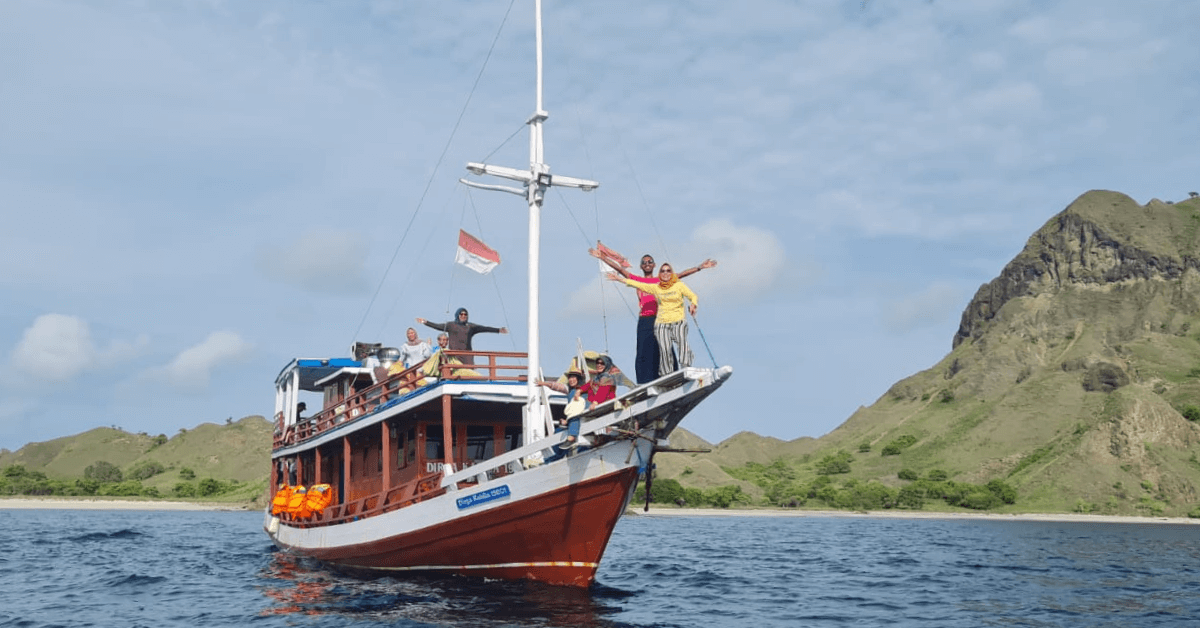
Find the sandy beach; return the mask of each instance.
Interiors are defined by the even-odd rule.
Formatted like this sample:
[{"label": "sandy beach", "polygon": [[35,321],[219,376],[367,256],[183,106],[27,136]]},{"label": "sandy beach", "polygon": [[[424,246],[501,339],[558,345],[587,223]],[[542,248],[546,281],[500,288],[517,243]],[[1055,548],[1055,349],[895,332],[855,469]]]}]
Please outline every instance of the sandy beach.
[{"label": "sandy beach", "polygon": [[875,518],[970,520],[1028,521],[1137,524],[1200,525],[1200,519],[1180,517],[1154,517],[1120,516],[1065,513],[1033,513],[1013,514],[893,510],[862,512],[840,511],[764,509],[718,509],[657,507],[652,505],[648,512],[644,512],[642,507],[631,508],[627,513],[638,516],[660,516],[677,517],[702,516],[808,517]]},{"label": "sandy beach", "polygon": [[152,501],[64,498],[41,498],[19,497],[17,498],[0,498],[0,509],[60,509],[83,510],[136,510],[159,511],[242,511],[247,509],[239,504],[201,503],[166,501]]},{"label": "sandy beach", "polygon": [[[1200,525],[1200,519],[1177,517],[1146,517],[1101,515],[1066,513],[1033,513],[1013,514],[892,510],[864,512],[813,510],[683,508],[652,506],[647,513],[639,506],[627,510],[627,515],[679,517],[704,516],[761,517],[819,517],[978,520],[1039,521],[1095,523]],[[15,498],[0,498],[0,509],[51,509],[181,511],[242,511],[248,509],[239,504],[64,498],[42,498],[19,497]]]}]

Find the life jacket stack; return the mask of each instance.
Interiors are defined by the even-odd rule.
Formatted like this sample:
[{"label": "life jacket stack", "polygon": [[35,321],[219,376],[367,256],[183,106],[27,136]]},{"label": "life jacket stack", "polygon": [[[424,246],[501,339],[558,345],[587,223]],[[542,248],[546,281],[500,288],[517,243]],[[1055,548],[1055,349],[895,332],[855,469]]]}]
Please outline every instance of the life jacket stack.
[{"label": "life jacket stack", "polygon": [[307,519],[312,517],[314,513],[321,512],[333,501],[333,488],[328,484],[319,484],[309,487],[284,485],[277,492],[272,501],[272,515],[286,514],[295,519]]}]

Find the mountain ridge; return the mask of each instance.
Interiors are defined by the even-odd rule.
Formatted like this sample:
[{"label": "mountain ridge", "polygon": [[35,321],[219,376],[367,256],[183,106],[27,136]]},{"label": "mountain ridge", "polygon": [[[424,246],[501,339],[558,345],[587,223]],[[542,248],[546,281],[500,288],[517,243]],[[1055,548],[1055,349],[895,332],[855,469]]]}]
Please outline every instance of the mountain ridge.
[{"label": "mountain ridge", "polygon": [[[1200,300],[1200,197],[1175,203],[1153,200],[1142,206],[1120,192],[1097,190],[1085,193],[1047,221],[993,280],[981,285],[965,308],[947,354],[935,364],[896,382],[872,404],[861,407],[827,435],[786,441],[744,430],[714,445],[682,428],[671,437],[673,449],[710,450],[706,453],[663,453],[655,456],[656,476],[696,490],[735,487],[741,503],[830,505],[837,495],[825,487],[848,491],[867,487],[886,497],[879,507],[897,507],[886,495],[921,487],[913,478],[943,478],[948,482],[1012,487],[1016,502],[996,508],[1002,512],[1089,512],[1109,514],[1172,515],[1200,513]],[[67,445],[59,440],[25,446],[16,454],[0,452],[0,468],[21,457],[50,469],[68,469],[59,460]],[[244,465],[265,477],[271,424],[258,417],[262,440],[244,451],[257,459]],[[138,446],[110,436],[115,458],[126,459]],[[157,455],[180,455],[169,448],[172,438]]]}]

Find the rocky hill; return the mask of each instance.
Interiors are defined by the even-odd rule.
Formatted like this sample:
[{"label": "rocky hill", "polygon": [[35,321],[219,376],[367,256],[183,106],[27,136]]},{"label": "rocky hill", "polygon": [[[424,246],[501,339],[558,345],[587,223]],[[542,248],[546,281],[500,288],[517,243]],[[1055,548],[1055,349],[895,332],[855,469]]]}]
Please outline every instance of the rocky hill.
[{"label": "rocky hill", "polygon": [[[898,382],[871,406],[861,408],[827,436],[786,441],[742,432],[715,446],[681,429],[672,438],[672,448],[712,450],[707,453],[664,453],[656,456],[657,478],[675,480],[688,489],[716,491],[736,485],[745,502],[782,505],[819,485],[847,490],[873,485],[899,491],[919,478],[945,477],[953,482],[981,485],[997,481],[1016,490],[1016,502],[998,509],[1010,512],[1094,512],[1106,514],[1181,515],[1200,511],[1200,197],[1172,204],[1153,200],[1143,206],[1117,192],[1093,191],[1083,195],[1039,229],[997,278],[980,288],[965,309],[949,353],[937,364]],[[179,470],[186,466],[198,474],[265,485],[271,426],[259,416],[224,426],[205,425],[167,440],[103,429],[0,454],[0,468],[17,463],[59,477],[79,476],[86,465],[100,458],[128,470],[149,462],[161,462],[168,470],[151,480],[167,488],[180,480]],[[836,474],[826,462],[836,458]]]},{"label": "rocky hill", "polygon": [[[936,468],[954,480],[979,483],[1000,479],[1017,488],[1019,498],[1012,511],[1183,514],[1196,509],[1200,479],[1200,305],[1200,198],[1172,204],[1154,200],[1142,206],[1119,192],[1095,191],[1085,194],[1047,222],[994,280],[981,287],[965,309],[949,354],[935,366],[898,382],[870,407],[862,408],[827,436],[781,444],[742,442],[735,453],[722,442],[711,454],[659,456],[659,474],[696,487],[735,481],[733,476],[696,472],[707,461],[730,472],[747,462],[767,463],[782,457],[802,479],[816,476],[814,460],[842,449],[851,455],[849,479],[901,486],[901,469],[923,476]],[[882,455],[889,444],[897,454]]]}]

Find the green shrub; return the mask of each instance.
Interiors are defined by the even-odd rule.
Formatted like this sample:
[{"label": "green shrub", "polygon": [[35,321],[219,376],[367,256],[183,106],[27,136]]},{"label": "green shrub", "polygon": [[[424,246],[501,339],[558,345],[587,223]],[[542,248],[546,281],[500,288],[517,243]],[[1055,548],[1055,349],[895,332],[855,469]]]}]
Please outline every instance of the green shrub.
[{"label": "green shrub", "polygon": [[898,455],[902,451],[916,443],[918,439],[911,435],[902,435],[892,440],[885,446],[881,452],[882,456]]},{"label": "green shrub", "polygon": [[184,482],[180,482],[175,485],[172,490],[173,495],[177,497],[189,498],[197,496],[196,487],[194,484]]},{"label": "green shrub", "polygon": [[955,503],[951,504],[977,510],[987,510],[998,506],[1001,502],[999,498],[985,487],[975,486],[971,486],[961,491]]},{"label": "green shrub", "polygon": [[858,451],[861,453],[866,453],[871,451],[871,444],[865,441],[859,444]]},{"label": "green shrub", "polygon": [[87,467],[84,472],[84,478],[94,480],[102,484],[109,483],[115,483],[123,481],[123,475],[121,471],[117,466],[105,461],[99,461]]},{"label": "green shrub", "polygon": [[[684,498],[685,490],[679,482],[673,479],[656,479],[651,482],[651,501],[657,503],[672,504]],[[645,485],[643,484],[638,490],[635,496],[635,502],[640,503],[645,503]]]},{"label": "green shrub", "polygon": [[1186,419],[1193,422],[1200,422],[1200,407],[1193,405],[1186,405],[1181,412],[1182,416]]},{"label": "green shrub", "polygon": [[205,478],[200,480],[197,486],[197,494],[202,497],[209,497],[221,494],[227,491],[231,488],[229,484],[213,478]]},{"label": "green shrub", "polygon": [[153,461],[148,461],[139,464],[130,469],[128,476],[132,479],[141,480],[145,480],[150,478],[165,471],[164,466],[160,463]]},{"label": "green shrub", "polygon": [[928,472],[926,477],[930,480],[935,482],[939,482],[948,480],[949,476],[947,472],[943,470],[939,469],[933,469]]},{"label": "green shrub", "polygon": [[911,469],[904,468],[899,471],[898,474],[899,479],[913,481],[919,479],[917,472]]},{"label": "green shrub", "polygon": [[26,468],[22,465],[11,465],[4,468],[3,473],[3,477],[20,477],[26,474],[27,472]]},{"label": "green shrub", "polygon": [[908,485],[901,488],[898,492],[896,499],[898,507],[909,509],[918,510],[923,507],[925,499],[925,492],[921,487],[914,485]]},{"label": "green shrub", "polygon": [[999,479],[993,479],[985,486],[1003,502],[1007,504],[1014,504],[1017,497],[1017,492],[1015,488]]},{"label": "green shrub", "polygon": [[193,470],[187,467],[180,468],[179,474],[180,478],[184,480],[195,480],[195,474]]},{"label": "green shrub", "polygon": [[126,480],[118,483],[112,483],[102,484],[99,489],[97,494],[103,496],[118,496],[122,497],[135,496],[141,496],[144,490],[140,481],[136,480]]},{"label": "green shrub", "polygon": [[743,502],[748,501],[748,498],[743,492],[740,486],[736,485],[729,485],[715,488],[705,492],[705,501],[710,504],[719,508],[729,508],[734,502]]},{"label": "green shrub", "polygon": [[826,455],[817,463],[815,468],[818,475],[846,474],[850,472],[850,466],[853,459],[851,453],[841,450],[836,453]]}]

